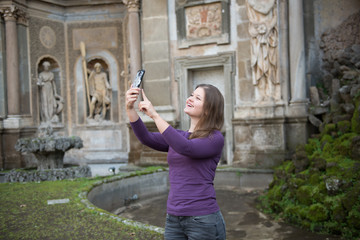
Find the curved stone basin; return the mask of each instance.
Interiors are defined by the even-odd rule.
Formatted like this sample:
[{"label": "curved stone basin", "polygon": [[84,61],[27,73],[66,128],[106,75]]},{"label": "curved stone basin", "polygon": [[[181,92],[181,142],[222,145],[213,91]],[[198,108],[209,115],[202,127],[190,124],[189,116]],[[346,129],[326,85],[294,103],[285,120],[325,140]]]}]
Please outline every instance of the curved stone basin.
[{"label": "curved stone basin", "polygon": [[[162,194],[167,194],[169,186],[168,179],[168,171],[163,171],[144,175],[121,179],[117,181],[113,181],[101,184],[92,188],[87,197],[90,202],[96,206],[107,211],[112,212],[117,209],[123,207],[129,203],[139,201],[146,200]],[[244,190],[252,189],[253,190],[264,190],[272,180],[272,171],[268,170],[227,169],[221,169],[216,172],[216,177],[214,182],[215,188],[240,188]],[[136,194],[137,199],[133,199]]]},{"label": "curved stone basin", "polygon": [[[299,229],[284,223],[274,221],[258,211],[255,207],[255,202],[261,191],[267,188],[268,184],[272,181],[272,171],[266,170],[258,170],[236,169],[232,168],[230,169],[221,169],[216,172],[216,177],[214,183],[218,202],[224,217],[227,227],[227,239],[232,240],[245,239],[249,240],[268,239],[292,239],[296,240],[309,239],[323,239],[334,240],[340,238],[335,236],[321,235]],[[121,219],[131,219],[134,223],[142,222],[136,226],[142,226],[154,231],[163,232],[166,210],[166,201],[169,187],[168,180],[168,171],[163,171],[145,175],[132,177],[104,183],[94,187],[88,194],[88,200],[96,206],[105,210],[119,215]]]},{"label": "curved stone basin", "polygon": [[91,189],[87,197],[90,202],[96,206],[107,211],[111,212],[119,208],[124,207],[128,203],[132,202],[131,200],[136,194],[139,201],[143,199],[148,199],[160,194],[165,194],[168,190],[168,171],[161,171],[163,172],[158,172],[139,176],[135,176],[105,183],[103,183]]}]

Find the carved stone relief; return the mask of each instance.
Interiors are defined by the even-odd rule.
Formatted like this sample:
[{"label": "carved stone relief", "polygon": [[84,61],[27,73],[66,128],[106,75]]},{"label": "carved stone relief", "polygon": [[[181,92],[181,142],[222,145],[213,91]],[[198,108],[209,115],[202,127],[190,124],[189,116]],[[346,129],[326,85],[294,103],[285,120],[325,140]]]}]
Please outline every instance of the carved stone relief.
[{"label": "carved stone relief", "polygon": [[56,36],[54,31],[51,27],[47,26],[43,26],[40,30],[39,35],[40,40],[43,46],[50,49],[51,48],[55,45],[56,41]]},{"label": "carved stone relief", "polygon": [[278,45],[277,14],[276,4],[275,0],[247,0],[247,12],[250,23],[249,24],[249,31],[251,38],[251,56],[252,78],[253,84],[255,87],[255,95],[256,101],[276,101],[281,99],[280,92],[280,83],[277,74],[277,63],[278,53],[277,49]]},{"label": "carved stone relief", "polygon": [[222,32],[221,29],[222,22],[221,9],[221,3],[211,3],[213,4],[208,4],[197,6],[189,7],[185,9],[186,21],[186,37],[189,39],[209,37],[215,37],[220,36]]},{"label": "carved stone relief", "polygon": [[178,0],[176,3],[176,8],[177,28],[179,48],[187,48],[193,45],[201,45],[213,43],[220,44],[226,44],[230,42],[230,22],[229,1],[225,0],[217,0],[185,1]]}]

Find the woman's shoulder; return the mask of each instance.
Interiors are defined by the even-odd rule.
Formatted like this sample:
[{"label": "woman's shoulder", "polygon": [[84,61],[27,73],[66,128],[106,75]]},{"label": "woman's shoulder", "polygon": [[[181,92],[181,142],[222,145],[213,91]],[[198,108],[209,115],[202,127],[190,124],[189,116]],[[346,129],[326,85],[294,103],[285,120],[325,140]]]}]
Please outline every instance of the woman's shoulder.
[{"label": "woman's shoulder", "polygon": [[224,137],[221,131],[217,130],[212,131],[209,135],[209,138],[213,138],[218,139],[222,141],[224,141]]}]

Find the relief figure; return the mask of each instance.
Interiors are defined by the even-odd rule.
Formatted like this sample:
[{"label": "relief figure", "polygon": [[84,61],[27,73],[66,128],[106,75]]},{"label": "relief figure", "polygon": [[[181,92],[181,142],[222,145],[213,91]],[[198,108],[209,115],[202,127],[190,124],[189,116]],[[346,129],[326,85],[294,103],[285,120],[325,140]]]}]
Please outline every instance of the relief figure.
[{"label": "relief figure", "polygon": [[277,77],[277,59],[278,55],[277,52],[278,40],[277,19],[276,0],[247,0],[246,4],[247,6],[247,12],[250,23],[249,24],[249,33],[251,37],[251,56],[252,78],[253,84],[255,87],[255,95],[256,101],[273,101],[280,100],[280,83]]}]

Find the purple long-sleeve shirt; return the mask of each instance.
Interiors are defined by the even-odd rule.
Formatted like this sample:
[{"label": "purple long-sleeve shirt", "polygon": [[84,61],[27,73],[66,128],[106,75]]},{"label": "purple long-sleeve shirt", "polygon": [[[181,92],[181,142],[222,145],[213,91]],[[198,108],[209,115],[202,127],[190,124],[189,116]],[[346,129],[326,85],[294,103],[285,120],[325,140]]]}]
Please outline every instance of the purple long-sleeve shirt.
[{"label": "purple long-sleeve shirt", "polygon": [[177,216],[197,216],[210,214],[220,210],[216,200],[216,196],[213,184],[216,168],[221,156],[224,143],[224,138],[220,131],[214,131],[209,137],[203,138],[188,139],[190,132],[177,130],[170,126],[161,134],[158,132],[149,132],[140,118],[136,122],[132,122],[131,126],[136,136],[143,144],[156,150],[168,152],[167,160],[169,167],[169,174],[170,190],[167,203],[167,213]]}]

